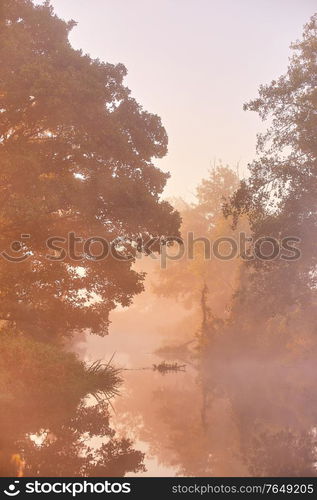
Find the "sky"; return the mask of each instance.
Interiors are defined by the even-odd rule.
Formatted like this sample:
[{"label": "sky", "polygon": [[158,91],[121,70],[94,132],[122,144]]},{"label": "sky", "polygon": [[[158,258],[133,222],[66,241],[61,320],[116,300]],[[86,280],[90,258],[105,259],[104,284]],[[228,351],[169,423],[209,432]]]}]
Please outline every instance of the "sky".
[{"label": "sky", "polygon": [[243,103],[256,96],[260,84],[267,83],[285,72],[290,54],[289,45],[301,36],[303,26],[317,9],[316,0],[92,0],[51,0],[56,13],[65,20],[73,19],[78,22],[70,37],[73,46],[103,61],[124,64],[128,71],[126,82],[133,95],[145,109],[160,116],[169,136],[169,150],[167,156],[156,163],[165,171],[169,171],[171,175],[164,193],[165,197],[180,196],[189,201],[193,200],[196,187],[217,159],[235,168],[238,163],[241,177],[246,175],[248,162],[254,158],[256,135],[263,127],[257,114],[242,111]]}]

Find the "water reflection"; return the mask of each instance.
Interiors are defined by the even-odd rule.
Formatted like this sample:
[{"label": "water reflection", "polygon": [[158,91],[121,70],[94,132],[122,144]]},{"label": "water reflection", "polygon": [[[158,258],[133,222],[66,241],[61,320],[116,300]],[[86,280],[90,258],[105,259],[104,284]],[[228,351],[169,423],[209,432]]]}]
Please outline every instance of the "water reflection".
[{"label": "water reflection", "polygon": [[[124,382],[121,394],[114,403],[116,413],[112,422],[120,433],[128,433],[137,448],[145,452],[145,463],[147,470],[140,475],[229,476],[289,476],[316,475],[316,420],[317,400],[314,387],[315,383],[313,354],[304,357],[278,353],[274,356],[264,349],[253,351],[232,332],[218,336],[213,332],[209,332],[202,349],[194,329],[179,327],[191,323],[187,308],[177,307],[177,311],[168,310],[170,303],[163,298],[150,299],[146,294],[137,298],[131,309],[114,313],[112,320],[112,334],[107,341],[106,360],[114,351],[118,363],[127,368],[134,368],[124,372]],[[170,358],[181,363],[186,363],[186,371],[182,373],[170,373],[164,376],[150,369],[151,365]],[[103,340],[89,337],[87,356],[96,357],[102,353],[105,345]],[[167,311],[164,315],[156,313],[163,310]],[[148,371],[137,369],[147,367]]]},{"label": "water reflection", "polygon": [[[132,307],[113,313],[110,337],[102,338],[88,335],[84,342],[75,346],[85,364],[72,353],[22,338],[1,338],[0,393],[1,397],[0,432],[0,468],[2,476],[122,476],[126,475],[171,476],[303,476],[316,475],[316,421],[317,399],[314,386],[314,354],[304,357],[271,355],[263,349],[262,353],[250,351],[232,331],[223,336],[207,330],[203,343],[192,326],[193,318],[185,307],[172,305],[167,299],[151,297],[146,293],[137,298]],[[186,370],[153,370],[153,364],[159,365],[163,360],[186,365]],[[123,369],[120,373],[107,364],[114,355],[113,363]]]},{"label": "water reflection", "polygon": [[10,336],[3,333],[0,338],[0,351],[1,355],[0,378],[1,411],[0,416],[0,472],[2,476],[122,476],[130,472],[139,472],[144,470],[143,453],[134,449],[131,440],[116,435],[111,425],[108,399],[116,394],[121,381],[117,370],[108,365],[94,364],[86,367],[74,354],[63,351],[58,346],[48,345],[20,336]]}]

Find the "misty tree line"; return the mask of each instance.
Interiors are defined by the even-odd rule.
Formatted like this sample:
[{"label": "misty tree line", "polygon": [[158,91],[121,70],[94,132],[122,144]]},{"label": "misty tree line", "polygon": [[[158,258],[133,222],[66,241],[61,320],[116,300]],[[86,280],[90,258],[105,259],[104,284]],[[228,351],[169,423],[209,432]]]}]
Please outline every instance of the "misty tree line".
[{"label": "misty tree line", "polygon": [[[243,232],[252,237],[253,242],[268,237],[278,241],[291,237],[299,242],[300,258],[290,261],[279,259],[233,259],[224,262],[204,259],[204,245],[195,245],[195,261],[181,261],[170,263],[167,273],[161,272],[155,289],[158,294],[176,298],[192,310],[197,327],[198,353],[189,347],[190,359],[198,359],[199,377],[203,392],[202,423],[208,427],[208,421],[214,421],[220,406],[226,404],[232,421],[226,430],[230,442],[220,444],[218,456],[216,450],[210,464],[209,456],[216,447],[217,436],[206,427],[205,437],[209,444],[200,446],[205,458],[204,466],[199,461],[182,470],[184,474],[222,475],[235,470],[243,474],[275,476],[307,476],[316,474],[316,431],[317,403],[315,392],[316,326],[316,246],[314,241],[317,224],[317,17],[313,15],[305,27],[302,39],[292,45],[293,53],[287,73],[269,84],[260,87],[259,96],[245,105],[245,110],[257,112],[263,120],[269,120],[268,130],[257,137],[257,157],[249,166],[250,175],[241,182],[233,170],[219,163],[197,189],[196,202],[191,205],[179,199],[176,204],[182,216],[182,232],[192,231],[211,240],[224,236],[239,240],[239,233]],[[159,350],[161,355],[187,357],[181,344],[181,353],[174,344]]]},{"label": "misty tree line", "polygon": [[[128,238],[132,245],[140,239],[176,237],[188,229],[212,236],[237,233],[245,228],[253,237],[270,236],[278,240],[290,236],[301,239],[301,259],[294,261],[206,262],[199,247],[192,262],[178,262],[158,280],[156,291],[203,307],[204,315],[199,334],[202,382],[209,407],[220,394],[229,399],[241,440],[239,452],[251,474],[314,475],[316,409],[312,369],[316,352],[316,256],[314,236],[316,230],[317,144],[317,16],[312,17],[305,28],[302,40],[293,45],[294,54],[286,74],[260,89],[258,98],[244,106],[272,123],[265,134],[258,136],[258,158],[249,165],[250,176],[242,182],[230,168],[219,165],[199,187],[195,207],[180,201],[174,205],[160,198],[168,177],[153,162],[167,153],[167,136],[159,117],[143,110],[124,83],[127,68],[98,61],[72,48],[67,38],[75,23],[60,20],[47,2],[36,7],[31,0],[3,0],[0,9],[0,192],[1,250],[10,248],[24,234],[31,235],[21,243],[21,250],[31,258],[19,263],[0,259],[0,357],[0,402],[5,411],[1,412],[0,459],[1,475],[16,475],[19,467],[31,475],[122,475],[143,470],[144,455],[134,449],[131,440],[116,437],[109,424],[109,409],[106,399],[116,391],[121,377],[111,365],[89,367],[67,351],[67,344],[84,331],[106,336],[109,328],[109,313],[119,305],[128,306],[143,289],[144,275],[134,269],[132,261],[82,259],[78,263],[67,257],[61,262],[47,261],[45,241],[54,234],[64,239],[71,230],[85,237]],[[90,449],[84,435],[110,438],[99,449]],[[97,404],[91,408],[84,405],[86,395],[96,396]],[[43,446],[37,446],[30,436],[37,434]],[[255,366],[247,362],[240,366],[241,359],[254,360]]]}]

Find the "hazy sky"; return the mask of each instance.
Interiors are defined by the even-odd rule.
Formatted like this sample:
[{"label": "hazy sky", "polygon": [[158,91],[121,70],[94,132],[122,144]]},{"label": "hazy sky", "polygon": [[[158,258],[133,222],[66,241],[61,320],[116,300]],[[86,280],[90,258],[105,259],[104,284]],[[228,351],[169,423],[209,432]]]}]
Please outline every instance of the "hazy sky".
[{"label": "hazy sky", "polygon": [[256,95],[259,84],[268,82],[285,71],[290,53],[289,44],[301,35],[303,25],[316,10],[316,0],[64,0],[51,0],[59,17],[77,20],[78,26],[72,31],[71,40],[75,48],[81,48],[92,56],[113,63],[123,62],[128,69],[127,84],[138,101],[148,110],[161,116],[169,136],[169,154],[158,163],[162,169],[170,171],[171,177],[165,192],[168,196],[180,195],[190,200],[200,179],[206,175],[215,158],[221,158],[223,162],[235,165],[239,160],[242,173],[255,153],[255,136],[261,125],[257,115],[241,111],[243,103]]}]

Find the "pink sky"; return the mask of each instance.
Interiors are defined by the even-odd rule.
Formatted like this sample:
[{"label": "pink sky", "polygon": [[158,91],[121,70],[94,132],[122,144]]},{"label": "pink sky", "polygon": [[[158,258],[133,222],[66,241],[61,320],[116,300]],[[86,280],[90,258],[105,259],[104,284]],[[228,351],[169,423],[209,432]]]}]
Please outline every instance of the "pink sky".
[{"label": "pink sky", "polygon": [[251,113],[243,112],[242,106],[245,101],[256,96],[258,86],[280,75],[285,71],[290,53],[289,44],[301,35],[303,25],[317,8],[315,0],[103,0],[51,0],[59,17],[79,21],[70,38],[75,48],[81,48],[92,56],[111,63],[123,62],[128,70],[127,84],[144,108],[161,116],[169,136],[169,154],[158,163],[162,169],[170,171],[172,176],[165,191],[166,196],[182,196],[191,201],[196,186],[207,173],[215,158],[221,158],[223,162],[234,165],[239,161],[242,175],[246,170],[247,162],[254,158],[256,133],[261,127],[258,117]]}]

